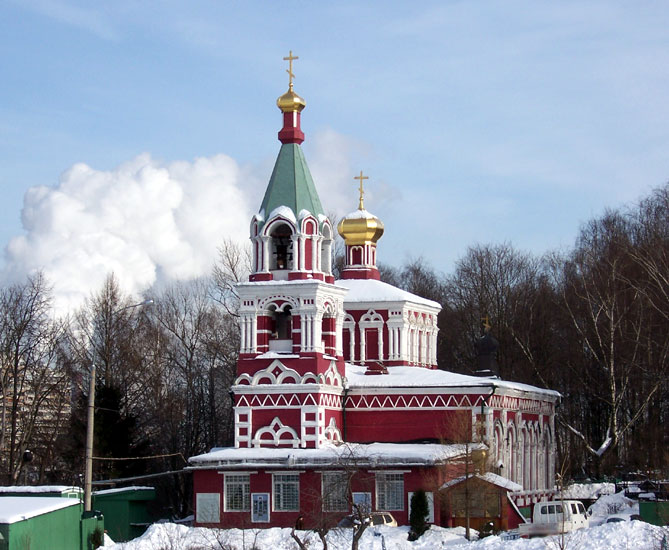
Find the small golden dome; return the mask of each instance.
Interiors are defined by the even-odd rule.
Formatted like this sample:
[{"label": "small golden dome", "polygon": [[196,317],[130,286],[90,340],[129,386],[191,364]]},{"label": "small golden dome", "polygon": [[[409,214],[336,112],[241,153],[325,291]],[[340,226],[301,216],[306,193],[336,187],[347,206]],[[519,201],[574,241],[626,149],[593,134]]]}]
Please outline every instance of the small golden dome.
[{"label": "small golden dome", "polygon": [[348,215],[340,221],[337,228],[339,233],[345,240],[346,245],[354,245],[375,244],[383,234],[384,230],[384,226],[380,219],[363,209],[360,209]]},{"label": "small golden dome", "polygon": [[277,99],[277,105],[281,111],[285,113],[290,112],[301,112],[306,105],[306,101],[294,92],[292,83],[291,83],[288,91]]}]

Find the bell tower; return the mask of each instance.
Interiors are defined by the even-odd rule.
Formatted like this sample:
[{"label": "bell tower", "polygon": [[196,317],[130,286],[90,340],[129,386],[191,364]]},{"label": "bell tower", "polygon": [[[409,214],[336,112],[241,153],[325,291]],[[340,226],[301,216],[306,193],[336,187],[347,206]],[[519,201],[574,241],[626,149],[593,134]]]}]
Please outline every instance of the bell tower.
[{"label": "bell tower", "polygon": [[291,51],[288,57],[289,88],[276,102],[283,115],[283,126],[278,135],[281,147],[259,211],[251,220],[250,235],[253,248],[253,267],[248,282],[238,285],[241,345],[235,384],[232,388],[235,406],[235,446],[240,447],[318,447],[326,442],[341,439],[341,401],[345,371],[342,347],[345,289],[335,286],[331,269],[333,227],[323,210],[301,146],[305,136],[300,127],[300,117],[306,103],[293,89],[293,61],[298,59]]}]

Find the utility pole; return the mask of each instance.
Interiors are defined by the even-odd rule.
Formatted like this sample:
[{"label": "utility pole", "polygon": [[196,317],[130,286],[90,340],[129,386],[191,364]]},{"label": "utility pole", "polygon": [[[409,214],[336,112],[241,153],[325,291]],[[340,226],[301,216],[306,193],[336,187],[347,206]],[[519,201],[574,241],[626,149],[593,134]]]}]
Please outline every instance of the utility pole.
[{"label": "utility pole", "polygon": [[[84,493],[84,511],[88,512],[92,510],[92,477],[93,455],[94,429],[95,393],[96,387],[96,367],[93,361],[90,371],[90,380],[88,400],[86,445],[85,454],[85,470]],[[153,300],[149,299],[142,302],[124,307],[112,313],[112,322],[114,316],[126,310],[133,308],[152,304]]]}]

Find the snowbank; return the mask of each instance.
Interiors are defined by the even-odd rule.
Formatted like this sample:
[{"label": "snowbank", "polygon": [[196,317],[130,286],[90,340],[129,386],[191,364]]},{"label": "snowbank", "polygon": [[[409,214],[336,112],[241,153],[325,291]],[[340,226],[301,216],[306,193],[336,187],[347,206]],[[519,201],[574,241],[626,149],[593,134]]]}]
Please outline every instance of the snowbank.
[{"label": "snowbank", "polygon": [[[104,550],[200,550],[204,548],[224,548],[232,550],[248,550],[255,547],[259,550],[296,550],[297,546],[290,536],[290,529],[285,528],[259,529],[241,529],[218,530],[199,528],[190,528],[174,524],[155,524],[143,536],[128,543],[105,545]],[[495,536],[472,542],[465,541],[463,528],[449,529],[433,527],[414,543],[407,540],[408,527],[375,527],[367,530],[360,542],[360,550],[373,550],[383,548],[395,550],[431,550],[437,548],[447,548],[451,550],[545,550],[552,547],[559,547],[558,541],[552,541],[547,538],[523,539],[507,541]],[[669,537],[669,530],[657,527],[638,521],[605,524],[565,535],[565,547],[583,550],[624,550],[654,548],[656,542],[658,548],[663,536]],[[351,531],[335,529],[328,534],[328,547],[332,550],[348,550],[351,544]],[[321,550],[322,546],[314,533],[299,531],[301,538],[309,537],[309,550]]]}]

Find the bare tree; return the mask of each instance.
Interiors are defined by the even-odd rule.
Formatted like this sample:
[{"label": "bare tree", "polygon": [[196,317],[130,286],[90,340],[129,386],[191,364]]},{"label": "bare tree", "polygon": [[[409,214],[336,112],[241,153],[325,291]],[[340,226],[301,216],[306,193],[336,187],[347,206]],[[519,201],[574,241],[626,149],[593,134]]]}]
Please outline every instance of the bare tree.
[{"label": "bare tree", "polygon": [[63,333],[62,324],[50,318],[50,291],[43,275],[38,273],[25,282],[2,289],[0,296],[0,344],[1,364],[0,389],[2,396],[0,415],[0,448],[3,452],[3,469],[8,483],[15,483],[18,479],[23,463],[24,451],[31,446],[38,458],[39,469],[42,474],[53,454],[54,435],[61,429],[69,402],[67,374],[59,360],[59,348]]}]

